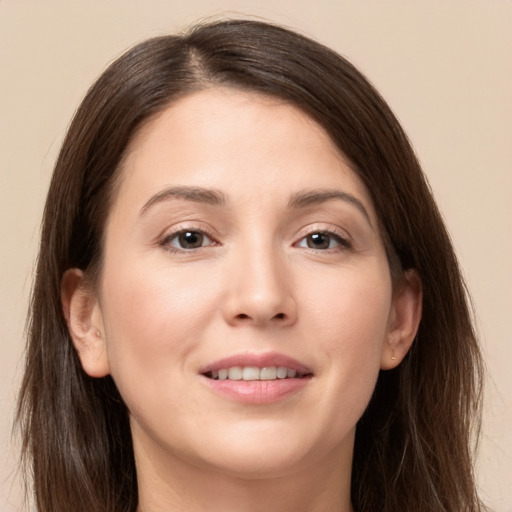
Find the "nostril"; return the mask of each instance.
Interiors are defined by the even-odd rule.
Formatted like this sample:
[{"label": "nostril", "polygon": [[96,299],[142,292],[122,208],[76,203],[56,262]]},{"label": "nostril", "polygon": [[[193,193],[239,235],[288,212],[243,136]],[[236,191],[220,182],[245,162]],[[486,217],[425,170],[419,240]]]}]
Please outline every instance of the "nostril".
[{"label": "nostril", "polygon": [[276,314],[274,318],[279,319],[283,319],[285,318],[285,314],[283,313],[280,313]]},{"label": "nostril", "polygon": [[237,317],[239,319],[246,319],[250,317],[246,314],[240,313],[242,314],[238,314]]}]

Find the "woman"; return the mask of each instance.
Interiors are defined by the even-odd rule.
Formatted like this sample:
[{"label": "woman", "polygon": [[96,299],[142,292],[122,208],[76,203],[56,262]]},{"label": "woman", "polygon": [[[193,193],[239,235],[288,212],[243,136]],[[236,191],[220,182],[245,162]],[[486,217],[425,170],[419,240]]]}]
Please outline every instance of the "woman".
[{"label": "woman", "polygon": [[449,511],[483,510],[475,491],[471,459],[472,428],[479,413],[481,363],[463,284],[450,241],[411,146],[389,108],[363,76],[343,58],[315,42],[281,28],[253,21],[226,21],[197,27],[186,35],[156,38],[138,45],[112,64],[91,88],[76,115],[62,147],[48,195],[32,306],[26,370],[19,405],[26,461],[32,464],[37,510],[154,511],[160,510]]}]

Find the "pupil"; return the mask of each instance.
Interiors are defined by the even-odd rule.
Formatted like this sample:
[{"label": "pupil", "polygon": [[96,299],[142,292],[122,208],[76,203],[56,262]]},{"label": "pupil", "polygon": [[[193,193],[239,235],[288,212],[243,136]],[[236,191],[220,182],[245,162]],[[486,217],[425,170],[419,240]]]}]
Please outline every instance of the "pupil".
[{"label": "pupil", "polygon": [[203,239],[203,235],[201,233],[193,232],[185,232],[180,235],[179,238],[180,245],[184,248],[197,248],[202,246]]},{"label": "pupil", "polygon": [[320,249],[327,249],[329,246],[330,240],[329,236],[322,233],[316,233],[309,235],[307,242],[309,248]]}]

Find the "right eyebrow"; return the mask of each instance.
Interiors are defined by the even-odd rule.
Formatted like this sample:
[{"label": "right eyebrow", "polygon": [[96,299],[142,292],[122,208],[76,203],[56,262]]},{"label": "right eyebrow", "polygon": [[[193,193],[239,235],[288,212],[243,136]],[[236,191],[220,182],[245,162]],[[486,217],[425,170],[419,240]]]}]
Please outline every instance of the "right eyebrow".
[{"label": "right eyebrow", "polygon": [[143,206],[140,211],[140,215],[144,215],[152,206],[161,202],[174,199],[184,199],[188,201],[204,203],[211,205],[222,205],[226,204],[226,200],[224,194],[218,190],[200,187],[179,186],[175,187],[169,187],[153,195]]}]

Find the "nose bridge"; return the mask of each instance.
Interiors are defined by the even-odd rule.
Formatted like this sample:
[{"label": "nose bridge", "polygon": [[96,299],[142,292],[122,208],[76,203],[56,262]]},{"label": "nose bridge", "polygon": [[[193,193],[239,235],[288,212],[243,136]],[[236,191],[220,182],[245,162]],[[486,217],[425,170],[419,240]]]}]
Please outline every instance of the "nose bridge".
[{"label": "nose bridge", "polygon": [[282,324],[288,324],[295,321],[296,315],[296,307],[290,273],[287,267],[285,254],[268,239],[262,240],[259,236],[254,239],[240,245],[234,252],[231,262],[230,283],[229,288],[230,292],[226,311],[229,321],[237,323],[243,322],[261,325],[271,322]]}]

